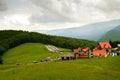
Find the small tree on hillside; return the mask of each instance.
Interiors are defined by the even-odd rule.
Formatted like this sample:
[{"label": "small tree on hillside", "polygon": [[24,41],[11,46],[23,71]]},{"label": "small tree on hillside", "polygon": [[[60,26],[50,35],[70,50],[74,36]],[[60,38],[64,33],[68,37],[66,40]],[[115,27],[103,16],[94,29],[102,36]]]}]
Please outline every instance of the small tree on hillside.
[{"label": "small tree on hillside", "polygon": [[0,64],[3,64],[3,61],[0,55]]}]

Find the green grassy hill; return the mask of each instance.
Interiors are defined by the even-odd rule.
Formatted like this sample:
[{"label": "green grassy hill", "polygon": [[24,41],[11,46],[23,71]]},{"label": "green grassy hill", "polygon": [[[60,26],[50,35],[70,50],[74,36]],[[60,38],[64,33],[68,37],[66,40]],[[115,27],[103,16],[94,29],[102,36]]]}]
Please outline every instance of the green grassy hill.
[{"label": "green grassy hill", "polygon": [[107,58],[102,58],[84,59],[74,60],[66,61],[48,62],[38,64],[30,65],[0,65],[0,80],[120,80],[120,61],[120,57],[109,57]]},{"label": "green grassy hill", "polygon": [[[13,37],[12,38],[1,41],[2,47],[7,49],[2,56],[3,63],[4,64],[0,65],[0,80],[120,80],[120,60],[120,56],[112,57],[110,56],[106,58],[102,57],[102,58],[81,59],[77,60],[61,61],[51,62],[45,62],[37,64],[33,64],[33,61],[42,61],[40,60],[49,56],[53,58],[55,58],[61,54],[54,53],[49,51],[45,48],[45,42],[47,45],[50,39],[51,40],[51,44],[55,44],[60,46],[64,46],[71,47],[69,46],[75,47],[78,45],[79,47],[78,43],[86,46],[90,46],[93,45],[91,41],[89,42],[90,41],[85,42],[77,39],[73,39],[51,36],[44,35],[37,34],[39,33],[27,33],[25,32],[24,36],[23,34],[19,36]],[[71,49],[67,49],[59,48],[67,52],[71,53]],[[41,42],[43,39],[43,44],[38,42]],[[16,65],[16,63],[20,63],[20,65]],[[29,42],[34,42],[32,43],[27,43]],[[92,44],[87,44],[88,42]],[[40,39],[39,36],[39,35],[40,35]]]},{"label": "green grassy hill", "polygon": [[[53,58],[55,58],[55,57],[60,55],[60,54],[48,51],[45,46],[44,44],[38,43],[27,43],[23,44],[14,48],[13,48],[9,50],[5,53],[4,54],[2,57],[4,65],[5,64],[14,64],[18,62],[21,63],[29,63],[34,61],[35,60],[40,61],[40,60],[49,56]],[[72,51],[70,50],[64,49],[66,51],[67,50],[68,51]]]},{"label": "green grassy hill", "polygon": [[[31,63],[35,60],[39,61],[43,58],[50,56],[54,58],[54,57],[59,56],[59,54],[51,52],[50,52],[46,49],[44,44],[36,43],[26,43],[11,49],[6,52],[3,56],[4,64],[2,65],[0,65],[0,80],[120,80],[120,60],[120,56],[112,57],[110,56],[106,58],[102,57],[103,58],[97,58],[97,57],[89,59],[83,59],[75,60],[63,61],[49,62],[45,62],[37,64],[28,64],[26,63]],[[71,52],[71,50],[67,49],[62,49],[67,52]],[[20,62],[21,63],[20,65],[16,65],[16,62]]]},{"label": "green grassy hill", "polygon": [[117,26],[117,27],[107,32],[99,41],[107,41],[112,40],[113,41],[120,40],[120,26]]}]

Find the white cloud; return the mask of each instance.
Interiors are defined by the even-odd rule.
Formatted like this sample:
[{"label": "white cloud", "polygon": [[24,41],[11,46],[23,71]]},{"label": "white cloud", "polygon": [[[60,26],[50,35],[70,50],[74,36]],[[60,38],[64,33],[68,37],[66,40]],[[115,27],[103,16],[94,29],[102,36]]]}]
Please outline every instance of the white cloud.
[{"label": "white cloud", "polygon": [[83,25],[91,23],[105,21],[115,19],[120,19],[120,8],[119,3],[120,5],[120,0],[0,0],[0,29],[16,29],[31,30],[35,30],[41,29],[39,30],[46,29],[58,29],[63,28],[74,27]]},{"label": "white cloud", "polygon": [[28,16],[29,18],[29,16],[18,14],[15,15],[14,13],[14,15],[6,16],[3,17],[1,21],[0,19],[0,29],[3,29],[1,30],[6,29],[17,29],[17,30],[21,28],[21,31],[23,28],[23,30],[27,29],[25,28],[28,24],[29,26]]},{"label": "white cloud", "polygon": [[19,24],[28,25],[29,24],[28,17],[30,16],[19,14],[15,14],[17,15],[13,14],[15,15],[5,16],[4,18],[6,22],[9,22],[15,24]]}]

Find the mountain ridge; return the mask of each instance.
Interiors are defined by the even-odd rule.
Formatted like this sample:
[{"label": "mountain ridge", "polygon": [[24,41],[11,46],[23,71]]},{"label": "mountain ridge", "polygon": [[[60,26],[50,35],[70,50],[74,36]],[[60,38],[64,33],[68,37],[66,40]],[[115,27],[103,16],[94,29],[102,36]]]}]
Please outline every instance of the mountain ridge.
[{"label": "mountain ridge", "polygon": [[38,30],[34,32],[37,32],[51,35],[62,36],[75,38],[82,39],[92,40],[97,41],[104,35],[109,31],[113,29],[117,26],[120,25],[120,20],[110,20],[112,21],[103,22],[95,23],[79,27],[71,28],[64,29],[50,30],[44,31],[40,31]]}]

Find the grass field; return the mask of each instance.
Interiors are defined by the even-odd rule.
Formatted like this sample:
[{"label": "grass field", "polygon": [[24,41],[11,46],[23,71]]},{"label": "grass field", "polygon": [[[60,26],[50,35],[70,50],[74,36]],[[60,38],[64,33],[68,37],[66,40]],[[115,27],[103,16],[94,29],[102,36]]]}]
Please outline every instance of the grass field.
[{"label": "grass field", "polygon": [[[6,64],[13,64],[18,62],[21,63],[29,63],[35,61],[33,60],[39,61],[44,58],[48,57],[49,56],[53,58],[57,57],[58,56],[60,55],[57,53],[51,52],[47,50],[44,44],[36,43],[25,43],[27,44],[23,44],[19,46],[9,50],[9,51],[6,52],[2,58],[3,58],[3,63]],[[66,52],[71,52],[71,50],[67,49],[59,48],[65,51]]]},{"label": "grass field", "polygon": [[[30,65],[20,64],[22,65],[17,65],[13,64],[16,62],[13,60],[16,60],[20,59],[19,61],[26,63],[31,61],[35,59],[38,59],[42,58],[46,56],[56,56],[56,54],[54,55],[54,54],[50,52],[45,49],[43,44],[39,44],[27,43],[28,44],[24,44],[12,49],[7,52],[6,53],[3,57],[4,61],[5,64],[1,65],[0,66],[0,80],[120,80],[120,56],[110,57],[112,56],[110,56],[106,58],[102,57],[102,58],[81,59],[77,60],[61,61],[51,62],[47,62],[36,64]],[[33,55],[34,52],[36,56],[38,55],[40,56],[36,57]],[[40,47],[40,51],[36,48]],[[13,58],[17,56],[18,56],[18,58]],[[26,52],[26,48],[30,50],[27,50]],[[30,54],[25,54],[25,52]],[[21,57],[19,59],[19,55]],[[22,56],[20,55],[24,55],[25,56]],[[30,48],[31,46],[32,48],[32,49]],[[24,59],[21,59],[22,57]],[[41,51],[42,53],[39,52]],[[69,51],[68,49],[67,51]],[[39,51],[36,51],[37,50]],[[19,53],[20,52],[22,53]]]}]

